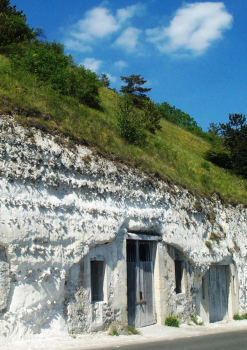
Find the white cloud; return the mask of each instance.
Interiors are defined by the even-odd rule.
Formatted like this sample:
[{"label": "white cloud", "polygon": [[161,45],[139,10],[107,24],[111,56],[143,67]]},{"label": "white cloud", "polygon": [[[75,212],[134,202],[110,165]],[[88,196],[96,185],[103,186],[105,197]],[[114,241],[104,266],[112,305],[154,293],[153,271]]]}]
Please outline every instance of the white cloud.
[{"label": "white cloud", "polygon": [[102,63],[102,61],[94,59],[95,58],[87,58],[82,62],[81,63],[84,67],[93,71],[93,72],[97,72],[100,67]]},{"label": "white cloud", "polygon": [[128,66],[128,64],[126,62],[122,61],[118,61],[114,63],[114,66],[118,69],[122,69]]},{"label": "white cloud", "polygon": [[90,40],[93,38],[102,38],[113,32],[117,31],[120,27],[116,20],[109,10],[105,8],[95,8],[87,12],[84,20],[81,20],[75,24],[75,31],[71,35],[84,40]]},{"label": "white cloud", "polygon": [[[146,6],[138,2],[137,4],[123,8],[117,10],[114,15],[107,7],[96,7],[86,12],[83,18],[67,29],[64,40],[65,46],[69,49],[75,51],[90,51],[95,45],[99,45],[101,41],[110,38],[113,42],[117,35],[121,35],[117,43],[122,46],[128,48],[135,47],[137,38],[137,29],[133,30],[134,38],[131,38],[129,46],[124,39],[131,29],[125,29],[131,26],[130,20],[134,17],[142,15]],[[111,38],[115,33],[115,37]]]},{"label": "white cloud", "polygon": [[145,5],[138,3],[138,4],[130,6],[117,10],[117,17],[120,23],[122,23],[126,21],[128,19],[137,15],[138,16],[139,16],[144,13]]},{"label": "white cloud", "polygon": [[128,51],[134,51],[138,43],[139,36],[141,32],[139,29],[132,27],[128,28],[127,28],[116,41],[115,44],[118,46],[120,46]]},{"label": "white cloud", "polygon": [[110,81],[112,83],[116,82],[117,78],[117,77],[114,76],[109,73],[105,73]]},{"label": "white cloud", "polygon": [[88,45],[87,45],[82,42],[78,40],[70,39],[72,38],[67,38],[66,40],[65,38],[64,44],[67,49],[76,51],[81,52],[92,51],[92,48]]},{"label": "white cloud", "polygon": [[221,2],[198,2],[193,4],[187,4],[182,8],[178,9],[174,17],[171,21],[169,27],[165,27],[152,29],[148,29],[146,33],[149,41],[155,44],[158,49],[162,52],[178,54],[182,54],[189,53],[196,56],[204,53],[206,49],[210,46],[212,42],[222,37],[223,30],[231,28],[232,21],[232,17],[226,10],[225,5]]}]

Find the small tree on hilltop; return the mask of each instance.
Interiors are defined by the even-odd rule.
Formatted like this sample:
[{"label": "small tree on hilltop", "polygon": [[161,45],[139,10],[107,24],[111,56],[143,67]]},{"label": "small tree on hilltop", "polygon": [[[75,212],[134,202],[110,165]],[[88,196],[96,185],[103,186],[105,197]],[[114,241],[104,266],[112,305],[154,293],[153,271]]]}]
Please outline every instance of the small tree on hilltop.
[{"label": "small tree on hilltop", "polygon": [[144,100],[148,100],[149,98],[146,94],[146,92],[150,92],[151,88],[144,88],[143,86],[146,82],[146,80],[145,80],[138,75],[133,74],[128,77],[121,76],[121,80],[125,82],[127,84],[122,86],[121,87],[120,92],[124,94],[126,94],[130,95],[135,106],[142,106],[142,101]]},{"label": "small tree on hilltop", "polygon": [[21,11],[17,11],[15,6],[10,6],[10,0],[0,0],[0,48],[13,43],[17,43],[25,41],[29,41],[38,35],[26,24],[26,18],[25,14]]},{"label": "small tree on hilltop", "polygon": [[145,129],[146,127],[146,121],[142,111],[134,107],[133,102],[129,95],[125,93],[125,95],[119,97],[117,104],[116,112],[119,135],[129,143],[141,146],[145,145],[146,143],[147,134]]},{"label": "small tree on hilltop", "polygon": [[110,84],[110,81],[107,75],[108,74],[102,73],[100,77],[99,78],[100,82],[102,85],[103,86],[107,88],[109,88]]},{"label": "small tree on hilltop", "polygon": [[246,118],[242,114],[238,114],[229,114],[229,122],[225,124],[220,123],[220,135],[223,136],[226,147],[230,150],[232,162],[234,166],[236,172],[245,176],[246,178],[247,164],[247,129]]}]

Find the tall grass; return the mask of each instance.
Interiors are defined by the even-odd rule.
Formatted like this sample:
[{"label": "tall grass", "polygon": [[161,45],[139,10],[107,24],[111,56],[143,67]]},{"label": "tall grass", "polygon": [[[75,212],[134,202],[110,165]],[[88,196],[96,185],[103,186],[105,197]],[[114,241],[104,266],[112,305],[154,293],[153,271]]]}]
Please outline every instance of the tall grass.
[{"label": "tall grass", "polygon": [[92,109],[79,103],[75,98],[62,96],[48,87],[43,85],[33,76],[18,70],[13,71],[7,58],[0,56],[0,113],[15,113],[19,121],[24,125],[33,125],[46,131],[70,137],[72,142],[84,143],[111,159],[137,168],[144,171],[151,177],[156,177],[177,183],[200,195],[209,197],[214,192],[218,193],[223,201],[247,204],[247,181],[233,175],[227,170],[220,168],[205,160],[205,152],[210,148],[210,144],[205,140],[194,135],[165,120],[161,121],[162,130],[155,134],[148,133],[148,138],[146,146],[140,147],[129,144],[119,137],[117,124],[116,109],[118,95],[109,89],[101,88],[100,92],[101,104],[101,110]]}]

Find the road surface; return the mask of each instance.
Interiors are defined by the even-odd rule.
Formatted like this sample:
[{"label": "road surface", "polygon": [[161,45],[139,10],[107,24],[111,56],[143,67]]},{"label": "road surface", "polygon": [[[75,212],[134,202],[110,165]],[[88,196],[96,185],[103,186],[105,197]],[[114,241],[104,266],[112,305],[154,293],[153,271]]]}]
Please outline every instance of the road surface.
[{"label": "road surface", "polygon": [[180,339],[168,340],[135,344],[127,345],[114,345],[110,347],[105,347],[104,350],[157,350],[247,350],[247,328],[246,331],[229,332],[225,333],[216,334],[212,334],[204,336],[189,337]]}]

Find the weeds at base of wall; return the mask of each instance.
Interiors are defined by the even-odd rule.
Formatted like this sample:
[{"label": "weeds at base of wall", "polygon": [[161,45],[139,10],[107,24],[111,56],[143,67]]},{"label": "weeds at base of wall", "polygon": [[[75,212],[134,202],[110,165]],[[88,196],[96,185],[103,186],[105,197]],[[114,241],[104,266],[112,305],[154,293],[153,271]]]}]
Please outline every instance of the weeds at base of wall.
[{"label": "weeds at base of wall", "polygon": [[179,327],[179,320],[176,316],[172,315],[170,316],[165,319],[165,325],[171,327]]},{"label": "weeds at base of wall", "polygon": [[234,320],[246,320],[247,318],[247,314],[239,315],[240,314],[235,314],[233,317]]},{"label": "weeds at base of wall", "polygon": [[108,335],[114,336],[125,335],[140,335],[140,333],[138,330],[133,327],[129,325],[125,325],[116,323],[112,323],[109,327],[108,331]]},{"label": "weeds at base of wall", "polygon": [[191,321],[196,325],[200,325],[200,326],[204,325],[204,322],[202,320],[200,321],[197,316],[193,315],[191,317]]}]

